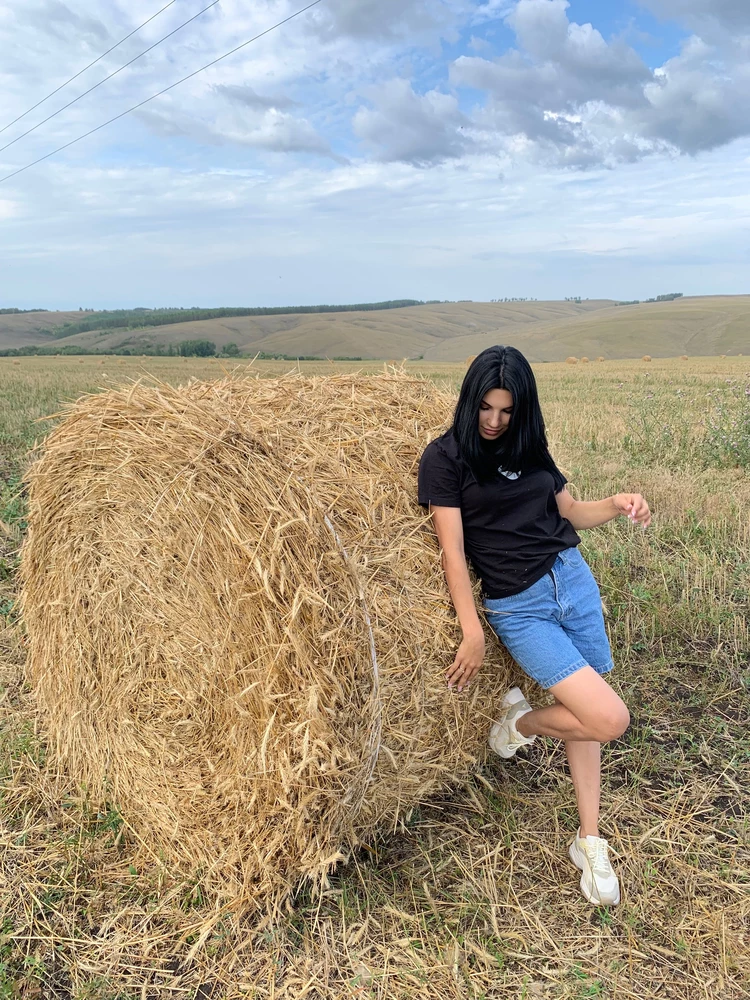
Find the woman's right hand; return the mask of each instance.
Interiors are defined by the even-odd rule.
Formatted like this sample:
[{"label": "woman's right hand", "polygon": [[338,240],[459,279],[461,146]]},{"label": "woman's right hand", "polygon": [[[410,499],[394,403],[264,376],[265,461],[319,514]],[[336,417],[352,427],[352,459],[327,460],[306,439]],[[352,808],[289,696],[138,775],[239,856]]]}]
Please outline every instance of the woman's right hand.
[{"label": "woman's right hand", "polygon": [[483,662],[485,653],[485,634],[481,631],[465,634],[455,658],[448,670],[446,676],[449,689],[456,684],[459,692],[468,687],[472,679],[479,670]]}]

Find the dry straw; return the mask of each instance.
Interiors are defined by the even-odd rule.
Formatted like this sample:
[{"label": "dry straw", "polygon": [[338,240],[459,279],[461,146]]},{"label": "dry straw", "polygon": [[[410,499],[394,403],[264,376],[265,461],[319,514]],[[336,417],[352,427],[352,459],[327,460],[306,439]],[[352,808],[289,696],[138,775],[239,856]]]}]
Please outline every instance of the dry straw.
[{"label": "dry straw", "polygon": [[30,500],[29,532],[22,551],[23,608],[29,635],[28,677],[35,689],[54,755],[92,796],[114,800],[145,855],[164,857],[176,871],[197,875],[213,898],[244,906],[277,900],[304,875],[318,881],[354,846],[397,823],[405,810],[465,775],[484,757],[486,732],[510,675],[498,645],[492,643],[482,685],[460,695],[447,690],[444,675],[460,641],[430,522],[415,500],[417,463],[423,448],[447,423],[455,398],[428,381],[392,370],[378,376],[231,378],[174,388],[162,383],[115,388],[71,403],[28,476]]}]

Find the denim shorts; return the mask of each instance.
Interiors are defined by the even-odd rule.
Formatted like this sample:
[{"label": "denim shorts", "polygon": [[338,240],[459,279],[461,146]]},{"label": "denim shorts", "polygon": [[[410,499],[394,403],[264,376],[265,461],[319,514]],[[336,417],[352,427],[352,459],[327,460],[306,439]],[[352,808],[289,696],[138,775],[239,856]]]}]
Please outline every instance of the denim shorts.
[{"label": "denim shorts", "polygon": [[611,651],[604,624],[601,597],[594,577],[577,548],[568,548],[560,553],[550,571],[538,581],[518,594],[498,599],[485,598],[484,605],[490,626],[522,669],[544,689],[550,688],[586,665],[590,665],[600,674],[606,674],[614,668]]}]

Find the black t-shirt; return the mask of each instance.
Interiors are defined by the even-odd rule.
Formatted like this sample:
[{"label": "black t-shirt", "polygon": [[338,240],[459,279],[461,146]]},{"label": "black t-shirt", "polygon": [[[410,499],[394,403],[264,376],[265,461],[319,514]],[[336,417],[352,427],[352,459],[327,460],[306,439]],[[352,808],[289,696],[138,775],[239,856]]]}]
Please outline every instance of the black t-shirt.
[{"label": "black t-shirt", "polygon": [[555,496],[553,475],[545,469],[534,469],[518,474],[498,471],[496,479],[486,484],[479,484],[467,463],[461,459],[457,440],[450,431],[428,444],[421,458],[418,479],[418,499],[420,504],[461,508],[465,552],[481,580],[484,594],[491,599],[515,595],[531,586],[551,568],[559,552],[579,544],[581,540],[570,523],[560,515]]}]

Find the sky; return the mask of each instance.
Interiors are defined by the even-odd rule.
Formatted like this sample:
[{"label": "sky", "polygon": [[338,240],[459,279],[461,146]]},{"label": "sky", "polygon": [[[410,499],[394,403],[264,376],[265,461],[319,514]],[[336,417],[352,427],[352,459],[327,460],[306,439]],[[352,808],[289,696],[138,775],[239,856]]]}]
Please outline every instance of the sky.
[{"label": "sky", "polygon": [[[687,295],[750,293],[750,3],[746,0],[323,0],[213,66],[79,142],[0,183],[0,307],[84,308],[345,303],[401,298],[484,301],[502,297],[640,299],[677,290]],[[89,131],[303,8],[307,0],[218,0],[172,0],[0,0],[0,147],[0,179]],[[63,89],[14,124],[6,126],[167,4],[166,9]],[[153,49],[49,121],[42,121],[156,42]]]}]

